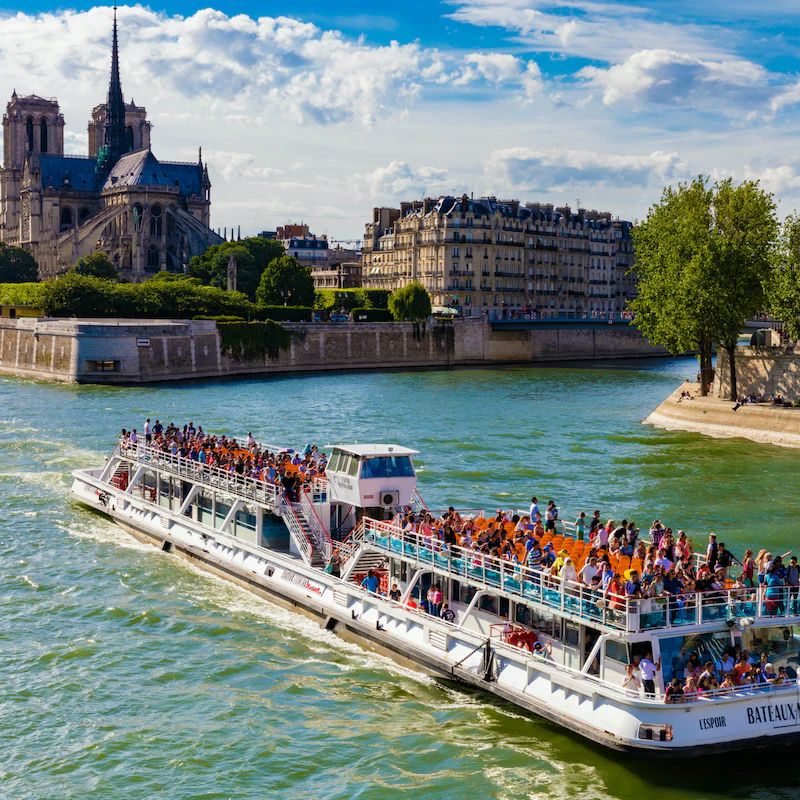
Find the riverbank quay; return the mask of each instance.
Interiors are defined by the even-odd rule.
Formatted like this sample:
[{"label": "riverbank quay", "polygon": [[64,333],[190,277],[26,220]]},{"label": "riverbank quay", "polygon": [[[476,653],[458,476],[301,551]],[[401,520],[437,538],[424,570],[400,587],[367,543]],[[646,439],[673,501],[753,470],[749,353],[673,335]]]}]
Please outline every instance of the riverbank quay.
[{"label": "riverbank quay", "polygon": [[626,325],[611,326],[600,322],[594,326],[497,330],[490,322],[480,318],[425,324],[403,323],[282,323],[289,335],[287,347],[255,353],[229,347],[214,320],[35,319],[0,320],[0,374],[40,380],[76,383],[127,384],[223,377],[251,374],[276,374],[361,369],[367,370],[448,368],[458,366],[553,363],[571,360],[596,360],[661,356],[666,352],[649,344],[636,329]]},{"label": "riverbank quay", "polygon": [[698,433],[717,438],[745,438],[755,442],[771,444],[786,447],[800,447],[800,408],[785,408],[766,403],[740,405],[734,412],[735,402],[713,396],[701,397],[698,383],[688,382],[681,383],[643,422],[666,430],[678,430]]}]

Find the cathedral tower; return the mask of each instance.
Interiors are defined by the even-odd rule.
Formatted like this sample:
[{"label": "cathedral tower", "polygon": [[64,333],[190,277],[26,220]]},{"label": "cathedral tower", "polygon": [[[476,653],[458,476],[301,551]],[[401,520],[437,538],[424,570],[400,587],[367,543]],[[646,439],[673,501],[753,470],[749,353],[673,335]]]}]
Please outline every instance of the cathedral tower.
[{"label": "cathedral tower", "polygon": [[120,80],[116,6],[114,8],[111,72],[106,105],[106,114],[103,145],[98,154],[98,168],[103,173],[107,173],[120,157],[131,149],[128,145],[126,131],[125,116],[126,112]]}]

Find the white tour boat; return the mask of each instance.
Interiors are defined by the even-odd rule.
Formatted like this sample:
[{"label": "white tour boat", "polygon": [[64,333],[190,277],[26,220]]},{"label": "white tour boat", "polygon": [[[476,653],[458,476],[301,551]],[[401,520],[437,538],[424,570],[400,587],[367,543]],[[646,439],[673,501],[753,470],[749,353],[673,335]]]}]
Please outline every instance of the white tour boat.
[{"label": "white tour boat", "polygon": [[[425,508],[417,491],[412,450],[394,445],[333,445],[325,477],[308,482],[292,497],[280,487],[139,444],[117,448],[102,467],[75,471],[71,493],[77,501],[113,519],[122,529],[268,598],[316,617],[323,626],[417,665],[433,675],[481,689],[608,747],[652,754],[688,755],[795,743],[800,736],[800,688],[797,682],[800,616],[792,602],[771,606],[755,590],[728,590],[674,600],[607,599],[586,587],[455,546],[446,547],[400,527],[397,513],[408,507]],[[738,645],[753,651],[767,651],[774,667],[785,666],[791,679],[781,685],[747,686],[705,694],[689,702],[665,703],[665,685],[680,675],[689,651],[716,661],[726,648]],[[645,696],[634,682],[623,686],[628,663],[649,653],[660,666],[654,696]],[[456,617],[450,622],[420,610],[418,601],[436,583]],[[381,581],[377,591],[369,592],[361,580],[370,570]],[[342,562],[338,576],[324,569],[333,554]],[[402,594],[398,601],[389,598],[386,587],[396,583]]]}]

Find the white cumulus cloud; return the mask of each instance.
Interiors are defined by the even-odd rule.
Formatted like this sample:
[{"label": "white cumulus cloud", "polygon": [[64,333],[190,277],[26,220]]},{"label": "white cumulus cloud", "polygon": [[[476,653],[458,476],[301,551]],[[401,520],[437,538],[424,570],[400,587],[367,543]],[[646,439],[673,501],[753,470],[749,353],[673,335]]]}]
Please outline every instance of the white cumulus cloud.
[{"label": "white cumulus cloud", "polygon": [[585,150],[552,149],[544,150],[520,147],[495,150],[489,156],[485,166],[486,175],[507,186],[530,191],[558,191],[571,188],[605,186],[624,187],[645,186],[655,181],[662,182],[686,175],[687,167],[675,153],[654,152],[648,155],[625,155],[601,153]]},{"label": "white cumulus cloud", "polygon": [[601,90],[604,104],[610,106],[618,104],[636,106],[644,104],[676,105],[684,104],[719,108],[727,100],[734,100],[741,115],[741,104],[762,102],[769,77],[764,68],[752,62],[740,59],[706,60],[671,50],[655,49],[636,52],[622,62],[606,68],[590,66],[582,69],[577,76]]},{"label": "white cumulus cloud", "polygon": [[356,184],[360,191],[374,199],[379,199],[385,203],[393,200],[414,198],[429,194],[435,194],[441,190],[448,177],[448,170],[425,166],[414,168],[405,161],[395,160],[385,166],[379,167],[367,173],[356,174]]}]

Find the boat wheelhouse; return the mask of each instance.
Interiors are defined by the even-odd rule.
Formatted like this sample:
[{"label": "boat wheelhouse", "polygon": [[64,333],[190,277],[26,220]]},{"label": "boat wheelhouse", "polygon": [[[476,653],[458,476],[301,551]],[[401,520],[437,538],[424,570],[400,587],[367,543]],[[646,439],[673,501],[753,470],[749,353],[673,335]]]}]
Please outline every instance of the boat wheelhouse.
[{"label": "boat wheelhouse", "polygon": [[[289,488],[140,444],[117,447],[103,467],[75,471],[72,494],[78,501],[113,518],[123,529],[272,600],[315,616],[326,628],[359,637],[365,644],[410,661],[434,675],[478,687],[606,746],[665,755],[702,753],[795,743],[800,735],[800,703],[797,681],[800,610],[788,590],[777,601],[749,588],[646,599],[619,597],[402,527],[400,513],[409,507],[427,511],[417,489],[412,450],[395,445],[333,445],[325,477],[313,477]],[[727,649],[736,646],[767,655],[774,667],[785,666],[789,680],[783,683],[743,686],[707,693],[678,704],[665,703],[665,687],[673,677],[682,677],[690,651],[716,663]],[[625,682],[627,665],[650,654],[661,665],[652,697]],[[438,587],[455,616],[452,622],[422,610],[431,587]],[[552,544],[580,556],[582,546],[564,523],[547,535]],[[393,599],[387,590],[396,584],[400,597]]]}]

